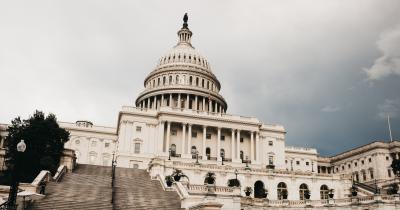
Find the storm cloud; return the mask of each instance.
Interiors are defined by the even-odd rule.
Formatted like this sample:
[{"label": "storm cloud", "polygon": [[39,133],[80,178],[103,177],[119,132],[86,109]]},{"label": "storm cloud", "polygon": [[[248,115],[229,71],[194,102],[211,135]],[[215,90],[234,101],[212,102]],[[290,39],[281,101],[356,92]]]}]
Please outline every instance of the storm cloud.
[{"label": "storm cloud", "polygon": [[317,148],[322,155],[331,155],[376,140],[388,141],[389,136],[385,116],[390,115],[394,137],[400,139],[400,67],[399,63],[400,47],[400,0],[378,0],[322,1],[315,0],[289,1],[141,1],[1,1],[0,6],[0,123],[8,123],[16,116],[28,117],[36,109],[55,113],[60,121],[90,120],[98,125],[116,126],[117,115],[122,105],[132,105],[139,92],[143,90],[143,80],[154,68],[159,57],[177,43],[176,33],[181,26],[183,13],[189,12],[189,27],[194,33],[191,43],[211,62],[211,68],[222,84],[221,93],[228,102],[228,113],[257,117],[265,123],[278,123],[284,125],[287,131],[286,144]]}]

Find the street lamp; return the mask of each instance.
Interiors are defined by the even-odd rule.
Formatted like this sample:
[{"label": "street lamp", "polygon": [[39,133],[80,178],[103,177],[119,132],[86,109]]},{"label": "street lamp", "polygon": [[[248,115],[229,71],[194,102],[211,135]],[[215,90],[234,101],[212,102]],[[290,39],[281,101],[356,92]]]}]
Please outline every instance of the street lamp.
[{"label": "street lamp", "polygon": [[224,165],[224,153],[221,153],[221,157],[222,165]]},{"label": "street lamp", "polygon": [[26,149],[26,145],[24,141],[24,140],[21,139],[19,143],[17,145],[17,153],[14,168],[13,166],[12,176],[12,180],[10,188],[9,195],[8,199],[7,204],[8,209],[16,209],[16,200],[18,191],[19,179],[19,174],[20,156],[24,153]]},{"label": "street lamp", "polygon": [[196,150],[196,165],[199,165],[200,164],[198,160],[199,153],[197,149]]},{"label": "street lamp", "polygon": [[171,160],[171,151],[172,151],[170,147],[169,150],[169,155],[168,160]]},{"label": "street lamp", "polygon": [[249,169],[248,163],[249,161],[248,160],[248,156],[246,156],[246,169]]},{"label": "street lamp", "polygon": [[236,179],[237,181],[238,179],[237,178],[238,174],[238,170],[236,168],[234,172],[235,173]]}]

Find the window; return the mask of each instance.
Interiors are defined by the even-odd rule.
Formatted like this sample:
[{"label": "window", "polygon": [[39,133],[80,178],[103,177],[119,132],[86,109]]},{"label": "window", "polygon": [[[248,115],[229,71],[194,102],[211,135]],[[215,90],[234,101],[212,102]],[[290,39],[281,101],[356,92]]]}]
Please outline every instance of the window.
[{"label": "window", "polygon": [[389,158],[390,157],[386,156],[386,160],[389,160]]},{"label": "window", "polygon": [[364,165],[364,160],[361,160],[361,164]]},{"label": "window", "polygon": [[351,167],[351,165],[349,163],[348,166],[349,170]]},{"label": "window", "polygon": [[367,172],[363,171],[362,172],[363,181],[366,181],[366,173]]},{"label": "window", "polygon": [[174,144],[172,144],[170,148],[171,156],[174,157],[176,156],[176,145]]},{"label": "window", "polygon": [[134,152],[135,154],[139,154],[140,152],[140,143],[135,143],[134,146]]},{"label": "window", "polygon": [[342,170],[344,170],[344,166],[342,166]]},{"label": "window", "polygon": [[244,154],[243,151],[240,151],[240,158],[243,162],[244,158]]},{"label": "window", "polygon": [[391,177],[391,169],[388,169],[388,177]]},{"label": "window", "polygon": [[328,199],[329,190],[327,186],[326,185],[322,185],[320,188],[320,198],[321,200],[325,200]]},{"label": "window", "polygon": [[243,143],[243,137],[240,137],[240,143]]},{"label": "window", "polygon": [[296,161],[296,165],[300,165],[300,161]]},{"label": "window", "polygon": [[110,143],[105,143],[105,147],[108,148],[110,145]]},{"label": "window", "polygon": [[225,157],[225,150],[224,149],[220,149],[220,157],[223,158]]},{"label": "window", "polygon": [[306,166],[309,166],[309,162],[306,162]]},{"label": "window", "polygon": [[136,130],[137,132],[141,132],[141,126],[136,126]]},{"label": "window", "polygon": [[278,200],[287,199],[287,186],[284,182],[280,182],[277,187],[277,194]]},{"label": "window", "polygon": [[300,200],[305,200],[305,193],[308,189],[308,186],[307,185],[303,183],[303,184],[300,185],[299,190],[299,194]]},{"label": "window", "polygon": [[273,146],[273,141],[269,141],[268,144],[269,146]]},{"label": "window", "polygon": [[368,161],[371,162],[372,161],[371,158],[368,158]]},{"label": "window", "polygon": [[373,179],[374,179],[374,174],[372,169],[369,170],[370,174],[370,178]]},{"label": "window", "polygon": [[210,156],[211,152],[211,150],[208,146],[206,149],[206,154],[207,160],[210,160],[211,158],[211,154]]},{"label": "window", "polygon": [[274,165],[274,163],[273,156],[269,156],[268,161],[269,165]]},{"label": "window", "polygon": [[210,133],[206,133],[206,139],[211,139],[211,134]]},{"label": "window", "polygon": [[89,157],[89,163],[91,164],[95,164],[97,157],[97,153],[95,152],[90,152]]},{"label": "window", "polygon": [[173,130],[175,129],[171,130],[171,135],[176,136],[177,134],[177,130]]},{"label": "window", "polygon": [[357,162],[354,163],[355,167],[357,167]]},{"label": "window", "polygon": [[224,141],[225,140],[225,136],[223,135],[221,135],[221,141]]},{"label": "window", "polygon": [[192,159],[196,159],[196,154],[197,150],[195,146],[193,146],[192,145],[191,150]]},{"label": "window", "polygon": [[197,132],[192,132],[192,136],[193,138],[197,138]]}]

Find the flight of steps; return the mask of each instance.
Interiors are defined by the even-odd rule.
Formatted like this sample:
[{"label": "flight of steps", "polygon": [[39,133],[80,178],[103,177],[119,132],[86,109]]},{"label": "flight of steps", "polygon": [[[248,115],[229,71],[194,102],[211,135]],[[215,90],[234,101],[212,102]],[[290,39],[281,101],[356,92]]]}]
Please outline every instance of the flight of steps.
[{"label": "flight of steps", "polygon": [[114,209],[117,210],[127,209],[144,210],[177,210],[181,209],[180,204],[180,199],[177,193],[173,191],[164,191],[159,181],[157,180],[151,180],[149,174],[144,170],[136,169],[120,168],[116,168],[115,185],[115,198]]},{"label": "flight of steps", "polygon": [[87,165],[78,165],[77,169],[72,173],[66,173],[59,183],[51,182],[46,186],[46,197],[41,200],[35,201],[31,209],[34,210],[69,210],[73,209],[86,210],[112,210],[111,197],[112,192],[111,185],[111,167]]}]

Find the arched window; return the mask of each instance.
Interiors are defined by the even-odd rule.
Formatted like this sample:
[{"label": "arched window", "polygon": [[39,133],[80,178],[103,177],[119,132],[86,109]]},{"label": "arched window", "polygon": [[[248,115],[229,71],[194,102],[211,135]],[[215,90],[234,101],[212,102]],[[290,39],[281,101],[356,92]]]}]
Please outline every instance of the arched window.
[{"label": "arched window", "polygon": [[192,76],[190,76],[189,79],[189,84],[192,85]]},{"label": "arched window", "polygon": [[169,76],[169,84],[172,84],[172,76]]},{"label": "arched window", "polygon": [[362,173],[363,181],[366,181],[366,174],[365,170],[362,170],[361,173]]},{"label": "arched window", "polygon": [[166,79],[164,75],[163,80],[163,85],[165,85]]},{"label": "arched window", "polygon": [[89,163],[91,164],[95,164],[95,163],[97,159],[97,153],[92,151],[92,152],[89,153]]},{"label": "arched window", "polygon": [[303,183],[303,184],[300,185],[299,190],[299,194],[300,200],[305,200],[305,193],[308,189],[308,186],[307,185]]},{"label": "arched window", "polygon": [[196,146],[192,146],[191,149],[192,159],[196,159],[196,153],[197,151]]},{"label": "arched window", "polygon": [[254,187],[254,197],[257,198],[265,198],[267,196],[266,191],[264,185],[265,184],[261,181],[259,180],[255,182]]},{"label": "arched window", "polygon": [[211,149],[208,147],[207,146],[206,151],[207,160],[210,160]]},{"label": "arched window", "polygon": [[158,78],[157,81],[157,86],[160,86],[160,78]]},{"label": "arched window", "polygon": [[202,86],[204,89],[204,79],[202,79]]},{"label": "arched window", "polygon": [[141,143],[138,142],[134,143],[134,152],[135,154],[139,154],[140,152],[140,144]]},{"label": "arched window", "polygon": [[196,77],[196,84],[194,85],[199,86],[199,79],[200,78]]},{"label": "arched window", "polygon": [[176,75],[176,79],[175,84],[179,84],[179,75]]},{"label": "arched window", "polygon": [[278,200],[287,199],[288,193],[287,189],[287,185],[283,182],[280,182],[277,186],[277,196]]},{"label": "arched window", "polygon": [[171,148],[171,156],[174,157],[176,156],[176,145],[174,144],[172,144],[170,150]]},{"label": "arched window", "polygon": [[320,199],[323,200],[328,199],[329,190],[327,186],[328,185],[322,185],[320,188]]},{"label": "arched window", "polygon": [[207,81],[207,89],[210,89],[209,85],[209,81]]}]

